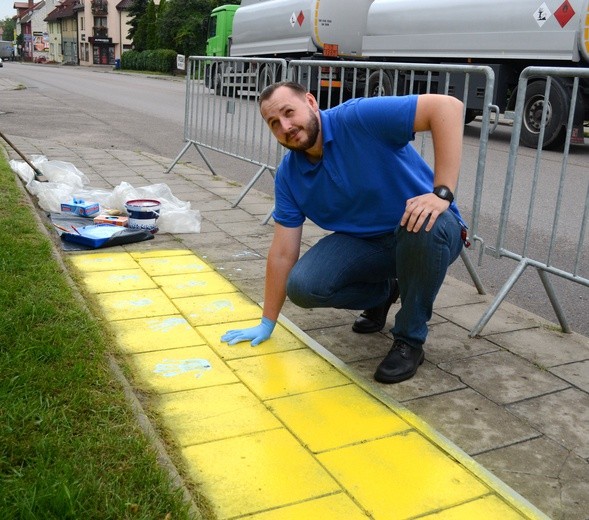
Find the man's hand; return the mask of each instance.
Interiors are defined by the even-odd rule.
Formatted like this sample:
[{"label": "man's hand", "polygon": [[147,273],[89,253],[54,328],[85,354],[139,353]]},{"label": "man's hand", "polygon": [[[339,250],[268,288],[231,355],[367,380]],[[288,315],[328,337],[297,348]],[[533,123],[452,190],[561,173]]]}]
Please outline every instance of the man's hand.
[{"label": "man's hand", "polygon": [[276,324],[277,323],[263,316],[261,322],[258,326],[244,329],[231,330],[227,332],[221,337],[221,341],[229,344],[227,345],[234,345],[239,342],[247,341],[251,341],[251,345],[252,347],[256,346],[270,338]]},{"label": "man's hand", "polygon": [[419,232],[425,221],[429,216],[429,220],[425,229],[426,232],[431,230],[438,216],[442,213],[447,210],[450,204],[448,201],[444,200],[432,193],[428,193],[407,200],[405,211],[400,222],[401,226],[406,226],[407,231],[412,232]]}]

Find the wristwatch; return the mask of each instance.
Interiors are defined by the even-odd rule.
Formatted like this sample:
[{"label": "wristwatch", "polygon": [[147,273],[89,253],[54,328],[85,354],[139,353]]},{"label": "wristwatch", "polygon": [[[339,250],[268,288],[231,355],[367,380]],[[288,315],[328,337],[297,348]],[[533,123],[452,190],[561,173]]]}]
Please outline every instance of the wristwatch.
[{"label": "wristwatch", "polygon": [[444,200],[447,200],[450,204],[454,201],[454,196],[452,192],[447,186],[442,185],[434,187],[433,192],[433,193],[439,197]]}]

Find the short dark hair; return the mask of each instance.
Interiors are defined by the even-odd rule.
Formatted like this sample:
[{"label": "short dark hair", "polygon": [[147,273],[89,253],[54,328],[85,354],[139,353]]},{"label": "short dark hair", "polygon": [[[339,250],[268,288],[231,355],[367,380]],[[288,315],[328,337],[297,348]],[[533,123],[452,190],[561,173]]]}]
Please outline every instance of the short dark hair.
[{"label": "short dark hair", "polygon": [[296,82],[290,81],[281,81],[269,85],[263,89],[259,97],[258,101],[260,105],[271,97],[278,88],[282,87],[286,87],[303,97],[308,93],[307,89],[302,85]]}]

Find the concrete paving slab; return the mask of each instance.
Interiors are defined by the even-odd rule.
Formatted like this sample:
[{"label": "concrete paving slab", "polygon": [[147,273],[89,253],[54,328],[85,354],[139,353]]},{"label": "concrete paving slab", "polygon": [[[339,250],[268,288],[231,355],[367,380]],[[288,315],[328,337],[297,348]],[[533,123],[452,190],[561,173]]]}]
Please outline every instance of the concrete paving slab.
[{"label": "concrete paving slab", "polygon": [[228,361],[228,365],[238,376],[260,399],[265,400],[343,385],[349,382],[340,372],[313,352],[306,349],[288,351],[232,360]]},{"label": "concrete paving slab", "polygon": [[318,453],[402,432],[410,429],[409,424],[395,414],[391,414],[389,409],[381,403],[377,402],[363,390],[352,384],[266,401],[266,404],[275,414],[301,441],[311,452]]},{"label": "concrete paving slab", "polygon": [[176,442],[183,447],[251,434],[251,433],[281,428],[282,424],[243,384],[237,383],[157,395],[154,401],[154,407],[166,427]]},{"label": "concrete paving slab", "polygon": [[[504,302],[493,315],[479,336],[483,337],[500,332],[529,329],[538,327],[540,319],[506,302]],[[478,303],[449,307],[439,308],[435,311],[448,320],[453,322],[463,327],[467,330],[472,330],[479,320],[487,310],[492,300],[488,295],[487,298],[488,303]]]},{"label": "concrete paving slab", "polygon": [[[250,342],[243,342],[233,345],[220,341],[221,336],[227,332],[230,327],[225,323],[215,325],[201,326],[197,328],[199,333],[223,360],[229,360],[245,358],[255,356],[261,356],[278,352],[282,352],[304,348],[305,344],[299,339],[294,336],[281,324],[277,324],[275,330],[270,339],[254,347],[252,347]],[[259,324],[259,318],[256,319],[232,324],[232,328],[245,328],[254,326]]]},{"label": "concrete paving slab", "polygon": [[[412,379],[393,385],[385,385],[374,382],[382,392],[399,402],[404,403],[410,400],[432,396],[465,388],[466,385],[456,377],[446,373],[427,361],[427,356],[426,360]],[[382,355],[372,359],[366,359],[361,361],[350,363],[350,366],[363,378],[372,382],[374,373],[378,365],[382,359]]]},{"label": "concrete paving slab", "polygon": [[158,276],[153,276],[153,282],[158,285],[170,299],[176,298],[236,292],[235,287],[224,278],[215,272],[201,272],[195,273]]},{"label": "concrete paving slab", "polygon": [[511,414],[500,406],[469,388],[464,388],[449,393],[433,395],[425,399],[417,399],[403,403],[410,409],[471,455],[492,450],[538,437],[542,434],[523,420]]},{"label": "concrete paving slab", "polygon": [[589,359],[589,339],[574,333],[566,334],[552,327],[537,327],[537,328],[487,335],[487,339],[541,367],[549,368],[555,366]]},{"label": "concrete paving slab", "polygon": [[589,360],[573,363],[552,368],[551,372],[568,382],[586,392],[589,392]]},{"label": "concrete paving slab", "polygon": [[210,499],[219,519],[226,519],[300,502],[330,494],[340,490],[339,486],[322,466],[305,450],[289,432],[284,429],[277,429],[188,447],[182,450],[183,457],[187,460],[190,474]]},{"label": "concrete paving slab", "polygon": [[366,520],[366,514],[346,495],[342,493],[332,495],[278,509],[244,517],[244,520],[298,520],[302,519],[315,520],[340,520],[345,518],[347,520]]},{"label": "concrete paving slab", "polygon": [[430,322],[429,331],[426,345],[428,361],[437,365],[467,358],[478,356],[499,350],[498,346],[483,338],[469,338],[465,329],[449,321],[435,324]]},{"label": "concrete paving slab", "polygon": [[574,388],[568,388],[561,391],[527,400],[522,402],[509,405],[508,410],[530,423],[538,430],[575,453],[584,460],[589,458],[589,414],[589,397],[586,393]]},{"label": "concrete paving slab", "polygon": [[96,300],[102,310],[105,317],[111,320],[120,320],[138,318],[150,318],[158,316],[177,314],[177,309],[170,301],[162,291],[158,289],[141,290],[125,291],[113,293],[102,293],[96,295]]},{"label": "concrete paving slab", "polygon": [[183,316],[177,314],[166,316],[161,316],[150,318],[129,319],[125,318],[119,321],[114,321],[111,328],[121,351],[125,353],[139,353],[167,349],[179,348],[204,344],[203,340]]},{"label": "concrete paving slab", "polygon": [[497,403],[506,404],[568,388],[570,385],[546,371],[539,370],[533,364],[506,351],[496,351],[464,359],[441,363],[440,368],[459,377],[462,381],[475,390]]},{"label": "concrete paving slab", "polygon": [[570,453],[567,449],[545,437],[541,437],[475,456],[474,458],[495,474],[510,486],[526,488],[526,497],[540,508],[554,520],[576,519],[586,520],[589,509],[589,468],[586,461]]},{"label": "concrete paving slab", "polygon": [[[402,518],[409,518],[435,512],[440,509],[446,509],[488,494],[488,489],[470,475],[460,466],[455,464],[415,432],[411,431],[406,433],[335,450],[320,454],[317,457],[333,476],[347,488],[352,490],[355,497],[375,520],[388,520],[393,517]],[[420,489],[419,496],[407,491],[412,489]],[[436,493],[436,489],[445,489],[443,494]],[[377,464],[367,464],[366,461],[375,461]]]},{"label": "concrete paving slab", "polygon": [[100,271],[87,274],[85,278],[85,283],[93,293],[102,293],[131,290],[150,289],[154,289],[158,287],[156,283],[141,269],[125,269],[127,270],[104,271]]},{"label": "concrete paving slab", "polygon": [[164,350],[129,355],[127,358],[132,371],[136,375],[135,380],[138,387],[162,394],[199,388],[237,383],[238,380],[211,348],[206,345]]}]

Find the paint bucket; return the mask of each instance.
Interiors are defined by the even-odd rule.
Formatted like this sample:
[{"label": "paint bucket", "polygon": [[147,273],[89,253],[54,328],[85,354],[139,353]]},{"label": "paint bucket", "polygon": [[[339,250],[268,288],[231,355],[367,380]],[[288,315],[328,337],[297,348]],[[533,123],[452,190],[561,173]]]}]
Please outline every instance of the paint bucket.
[{"label": "paint bucket", "polygon": [[157,224],[157,219],[159,218],[161,205],[159,201],[151,199],[137,199],[127,201],[125,205],[128,215],[128,227],[132,229],[140,229],[149,231],[154,234],[158,231]]}]

